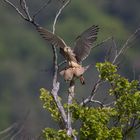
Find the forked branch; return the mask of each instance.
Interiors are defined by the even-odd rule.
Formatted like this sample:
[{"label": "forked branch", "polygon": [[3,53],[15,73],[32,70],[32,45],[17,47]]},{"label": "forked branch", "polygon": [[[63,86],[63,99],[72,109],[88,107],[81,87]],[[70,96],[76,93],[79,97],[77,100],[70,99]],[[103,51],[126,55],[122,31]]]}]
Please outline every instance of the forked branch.
[{"label": "forked branch", "polygon": [[112,63],[115,64],[118,58],[126,52],[126,50],[130,48],[132,43],[139,37],[140,37],[140,28],[136,29],[136,30],[126,41],[118,53],[116,54]]},{"label": "forked branch", "polygon": [[[133,42],[139,37],[140,37],[140,28],[138,28],[126,41],[120,50],[118,52],[117,46],[115,40],[111,37],[108,38],[103,41],[92,48],[100,46],[106,42],[111,39],[113,43],[113,47],[115,50],[114,59],[113,57],[112,63],[115,64],[116,64],[116,62],[120,56],[124,54],[126,50],[130,48]],[[99,89],[101,85],[104,81],[103,81],[99,78],[95,84],[94,85],[92,90],[90,94],[87,98],[82,101],[80,105],[83,105],[81,106],[85,105],[90,102],[94,102],[95,104],[95,102],[101,105],[101,106],[105,106],[102,104],[102,102],[95,100],[93,100],[96,94],[98,89]],[[111,56],[108,56],[108,57],[109,58]],[[112,54],[108,54],[110,55]],[[109,103],[108,105],[110,105]]]},{"label": "forked branch", "polygon": [[[59,87],[60,83],[57,80],[58,67],[57,60],[57,54],[55,46],[52,46],[54,57],[54,68],[53,83],[53,87],[51,92],[58,108],[62,118],[62,122],[66,125],[64,126],[67,127],[67,116],[60,100],[58,96]],[[8,0],[4,0],[7,4],[14,8],[16,11],[22,18],[23,19],[27,21],[36,27],[40,26],[39,25],[35,20],[35,18],[43,9],[47,7],[47,6],[51,1],[52,0],[47,1],[47,3],[42,6],[39,10],[37,10],[33,16],[30,15],[26,0],[20,0],[19,3],[22,10],[21,11],[18,7]],[[63,1],[63,5],[62,6],[58,11],[54,20],[53,27],[53,33],[55,33],[55,29],[56,23],[58,19],[59,16],[64,8],[69,4],[71,0],[67,0],[69,1]]]}]

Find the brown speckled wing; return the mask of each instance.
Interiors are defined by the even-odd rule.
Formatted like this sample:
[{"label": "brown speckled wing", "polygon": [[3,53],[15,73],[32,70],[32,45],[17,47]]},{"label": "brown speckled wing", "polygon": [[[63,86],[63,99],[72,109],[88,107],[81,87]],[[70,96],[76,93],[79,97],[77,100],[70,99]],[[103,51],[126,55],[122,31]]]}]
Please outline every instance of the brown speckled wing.
[{"label": "brown speckled wing", "polygon": [[80,62],[87,58],[87,57],[89,54],[91,50],[93,43],[94,42],[96,41],[98,32],[99,31],[99,27],[95,25],[92,26],[86,30],[79,36],[76,38],[76,44],[74,50],[75,55],[76,53],[76,58],[78,62]]}]

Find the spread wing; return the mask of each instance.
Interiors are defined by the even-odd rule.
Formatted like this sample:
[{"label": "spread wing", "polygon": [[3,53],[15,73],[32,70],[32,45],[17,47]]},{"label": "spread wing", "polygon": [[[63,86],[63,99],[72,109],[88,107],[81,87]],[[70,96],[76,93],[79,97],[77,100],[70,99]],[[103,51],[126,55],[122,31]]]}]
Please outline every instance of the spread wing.
[{"label": "spread wing", "polygon": [[64,39],[62,39],[58,36],[47,30],[41,27],[37,27],[37,30],[44,39],[48,41],[51,45],[54,45],[55,47],[59,47],[61,50],[62,55],[64,55],[63,49],[68,46],[66,44],[63,40]]},{"label": "spread wing", "polygon": [[74,50],[75,55],[76,53],[76,58],[78,62],[80,62],[87,58],[87,57],[89,54],[92,47],[93,42],[96,41],[97,37],[97,34],[99,30],[99,27],[95,25],[92,26],[83,32],[81,35],[76,38],[76,44]]},{"label": "spread wing", "polygon": [[[71,49],[72,48],[68,47],[67,46],[63,40],[64,39],[62,39],[56,35],[51,32],[47,30],[42,28],[43,27],[37,27],[37,29],[41,36],[51,44],[55,46],[60,48],[60,52],[64,57],[66,60],[70,60],[77,61],[75,57],[75,55]],[[68,52],[64,51],[64,47],[65,49],[66,47],[69,48],[70,52]]]}]

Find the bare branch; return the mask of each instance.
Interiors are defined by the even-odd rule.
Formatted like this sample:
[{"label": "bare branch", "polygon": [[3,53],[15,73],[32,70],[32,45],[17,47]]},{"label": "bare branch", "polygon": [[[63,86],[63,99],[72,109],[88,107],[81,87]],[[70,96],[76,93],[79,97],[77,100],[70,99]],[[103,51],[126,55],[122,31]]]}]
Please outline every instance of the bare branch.
[{"label": "bare branch", "polygon": [[95,84],[94,84],[93,88],[89,97],[88,97],[83,101],[82,101],[80,105],[82,106],[90,102],[91,102],[91,100],[95,97],[96,93],[96,92],[100,86],[103,82],[100,78],[99,78]]},{"label": "bare branch", "polygon": [[[60,113],[61,113],[62,117],[62,120],[65,125],[67,125],[67,116],[63,107],[59,99],[57,94],[59,90],[59,85],[60,85],[58,81],[57,83],[57,75],[58,71],[57,58],[56,48],[53,46],[52,45],[54,57],[54,65],[55,69],[53,81],[53,88],[51,92],[56,103]],[[49,1],[34,14],[33,19],[30,15],[26,1],[27,0],[20,0],[20,5],[23,11],[22,13],[12,2],[11,2],[7,0],[3,0],[7,3],[12,6],[23,19],[31,23],[32,24],[36,27],[40,26],[34,21],[34,19],[36,16],[37,15],[41,12],[40,11],[44,9],[50,1]],[[61,12],[64,8],[69,2],[69,1],[65,3],[59,11],[56,16],[55,21],[54,19],[53,29],[53,33],[55,33],[55,26],[58,18],[61,13]],[[26,16],[23,15],[25,14]]]},{"label": "bare branch", "polygon": [[64,123],[66,127],[67,123],[67,117],[65,111],[59,98],[57,93],[58,93],[60,86],[59,82],[55,82],[57,83],[53,83],[53,88],[51,92],[51,94],[52,94],[56,104],[58,108],[60,113],[61,113],[62,121],[62,123]]},{"label": "bare branch", "polygon": [[113,38],[112,37],[108,37],[108,38],[99,43],[92,47],[95,48],[100,46],[109,40]]},{"label": "bare branch", "polygon": [[105,57],[105,61],[110,61],[112,53],[113,46],[111,45],[108,49],[106,54]]},{"label": "bare branch", "polygon": [[[24,12],[21,12],[18,7],[17,7],[11,2],[9,0],[4,0],[8,4],[11,6],[15,9],[19,15],[21,16],[21,18],[23,18],[25,20],[31,23],[32,24],[36,27],[40,26],[34,21],[34,19],[31,18],[30,14],[29,14],[28,8],[25,0],[20,0],[20,5],[22,9]],[[26,14],[24,15],[24,14]],[[25,16],[25,15],[27,15]]]},{"label": "bare branch", "polygon": [[71,1],[72,0],[68,0],[64,5],[61,6],[63,7],[61,7],[56,15],[55,20],[54,18],[53,29],[53,33],[55,33],[55,28],[57,20],[60,15],[62,11]]},{"label": "bare branch", "polygon": [[[57,60],[57,54],[55,46],[52,46],[54,57],[54,65],[55,69],[53,81],[53,87],[54,87],[57,80],[58,67]],[[58,19],[59,16],[64,8],[69,4],[71,0],[69,0],[59,9],[58,13],[57,13],[53,23],[53,35],[55,33],[55,29],[56,23]]]},{"label": "bare branch", "polygon": [[74,139],[75,140],[77,140],[76,136],[73,134],[72,125],[72,114],[70,108],[71,104],[72,106],[74,96],[75,94],[75,84],[74,79],[71,81],[70,82],[69,92],[68,99],[68,116],[67,129],[67,135],[71,137],[72,135]]},{"label": "bare branch", "polygon": [[44,9],[48,6],[48,3],[49,5],[52,0],[49,0],[44,4],[43,5],[38,11],[37,10],[33,16],[33,21],[37,15]]},{"label": "bare branch", "polygon": [[[54,68],[53,83],[53,87],[52,92],[51,92],[54,98],[60,112],[62,116],[63,120],[63,123],[64,121],[66,128],[67,126],[67,121],[68,123],[67,116],[63,107],[59,99],[57,94],[58,92],[60,83],[58,82],[57,81],[58,66],[58,61],[57,63],[58,58],[57,56],[56,47],[54,46],[52,46],[54,56],[53,60],[54,64]],[[55,33],[55,29],[56,23],[58,19],[59,16],[64,8],[69,4],[70,0],[69,0],[59,9],[58,13],[57,13],[53,23],[53,33]]]},{"label": "bare branch", "polygon": [[67,128],[68,126],[67,130],[68,128],[67,132],[68,136],[71,136],[72,134],[72,123],[71,125],[72,121],[72,114],[70,110],[70,106],[72,103],[73,98],[74,96],[74,92],[75,86],[74,81],[71,81],[69,89],[68,103],[68,121]]},{"label": "bare branch", "polygon": [[58,64],[58,68],[59,67],[67,62],[66,60],[63,61]]},{"label": "bare branch", "polygon": [[27,20],[27,19],[24,15],[13,3],[8,0],[3,0],[16,10],[19,15],[24,19]]},{"label": "bare branch", "polygon": [[140,127],[140,121],[138,121],[135,125],[134,127],[137,129],[139,129]]},{"label": "bare branch", "polygon": [[89,102],[98,104],[102,107],[108,107],[114,104],[115,102],[115,101],[105,104],[103,102],[96,100],[92,99],[91,98]]},{"label": "bare branch", "polygon": [[14,139],[17,135],[21,133],[24,127],[25,126],[21,126],[21,128],[19,128],[19,129],[10,139],[10,140],[14,140]]},{"label": "bare branch", "polygon": [[115,57],[118,53],[117,44],[116,43],[114,39],[115,38],[112,38],[113,44],[115,51]]},{"label": "bare branch", "polygon": [[[72,123],[71,125],[72,121],[72,114],[70,110],[70,106],[72,103],[73,98],[74,96],[74,92],[75,84],[73,80],[70,82],[69,92],[68,101],[68,113],[66,121],[67,121],[67,126],[66,124],[67,131],[67,135],[69,136],[73,136],[74,139],[77,140],[76,136],[73,134],[72,129]],[[54,63],[55,69],[53,81],[53,88],[54,88],[57,81],[58,66],[57,61],[57,54],[55,46],[52,46],[53,51],[54,55]],[[69,4],[71,0],[69,0],[59,9],[58,13],[57,13],[53,23],[53,33],[55,33],[55,29],[56,23],[58,19],[59,16],[64,8]],[[63,109],[63,106],[62,107]]]},{"label": "bare branch", "polygon": [[29,13],[29,11],[27,5],[26,0],[20,0],[20,5],[23,10],[25,13],[29,21],[32,21],[32,19]]},{"label": "bare branch", "polygon": [[[95,97],[96,93],[96,92],[100,86],[104,81],[103,81],[99,78],[96,83],[95,83],[91,92],[90,96],[86,98],[86,99],[82,101],[80,105],[82,106],[90,102],[92,102],[94,97]],[[113,45],[115,48],[117,54],[117,47],[115,42],[113,38],[114,37],[108,37],[108,38],[94,46],[93,48],[100,46],[109,40],[112,40],[114,45]],[[100,103],[101,106],[101,102],[97,102]],[[112,50],[108,50],[110,51]],[[110,53],[112,52],[108,52]]]},{"label": "bare branch", "polygon": [[113,65],[120,56],[121,55],[129,48],[130,48],[130,44],[134,42],[133,41],[139,37],[140,35],[140,28],[138,28],[127,40],[123,46],[120,50],[115,57],[113,61]]},{"label": "bare branch", "polygon": [[100,105],[102,108],[104,106],[103,103],[97,100],[95,100],[91,99],[90,102],[96,103]]},{"label": "bare branch", "polygon": [[0,135],[2,135],[9,132],[10,131],[15,127],[17,126],[17,123],[15,123],[13,124],[7,128],[2,131],[0,131]]},{"label": "bare branch", "polygon": [[[112,62],[114,64],[120,55],[124,53],[125,50],[129,48],[129,44],[133,42],[139,35],[140,37],[140,28],[138,29],[134,32],[135,33],[131,35],[123,46],[121,50],[118,52],[116,43],[114,39],[112,38],[114,37],[110,37],[106,39],[100,43],[93,47],[94,48],[99,46],[111,39],[112,39],[114,45],[113,45],[115,48],[115,57]],[[84,105],[90,102],[96,101],[92,99],[95,97],[96,93],[96,92],[100,86],[103,82],[101,79],[98,79],[96,83],[93,87],[92,91],[89,97],[88,97],[83,101],[82,101],[80,105]],[[98,103],[101,105],[104,105],[99,101],[95,102]],[[109,106],[110,104],[106,105],[104,106]],[[111,53],[110,51],[112,50],[109,50],[109,53]]]}]

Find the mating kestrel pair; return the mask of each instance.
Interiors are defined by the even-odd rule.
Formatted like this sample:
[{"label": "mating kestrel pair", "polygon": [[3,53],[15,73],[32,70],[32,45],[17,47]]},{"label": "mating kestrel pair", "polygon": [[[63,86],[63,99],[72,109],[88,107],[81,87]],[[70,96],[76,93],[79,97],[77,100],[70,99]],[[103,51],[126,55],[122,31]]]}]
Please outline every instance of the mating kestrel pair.
[{"label": "mating kestrel pair", "polygon": [[64,78],[67,81],[71,81],[74,77],[79,78],[80,76],[80,80],[82,84],[84,84],[83,73],[87,70],[89,66],[83,67],[81,64],[81,62],[87,58],[90,53],[93,43],[95,42],[97,38],[97,34],[99,30],[99,27],[94,25],[93,25],[82,33],[81,35],[76,38],[76,41],[74,49],[70,48],[72,47],[67,46],[63,39],[62,39],[58,36],[47,30],[42,28],[43,27],[37,27],[37,29],[45,40],[46,40],[51,44],[59,48],[60,48],[60,52],[64,57],[67,61],[68,63],[68,67],[61,71],[60,73]]}]

